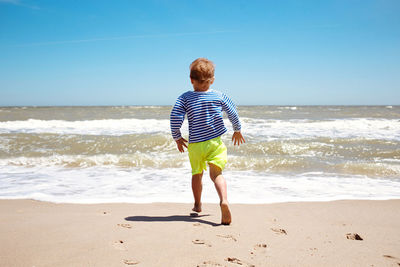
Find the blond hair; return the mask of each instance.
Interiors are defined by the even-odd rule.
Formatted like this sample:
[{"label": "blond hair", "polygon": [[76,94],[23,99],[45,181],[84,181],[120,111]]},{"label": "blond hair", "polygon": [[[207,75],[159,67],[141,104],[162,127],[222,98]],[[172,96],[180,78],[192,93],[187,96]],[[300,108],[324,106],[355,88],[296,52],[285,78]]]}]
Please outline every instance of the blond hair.
[{"label": "blond hair", "polygon": [[190,78],[197,81],[202,83],[203,82],[212,80],[214,77],[215,66],[213,62],[205,58],[199,58],[197,59],[191,63],[190,68]]}]

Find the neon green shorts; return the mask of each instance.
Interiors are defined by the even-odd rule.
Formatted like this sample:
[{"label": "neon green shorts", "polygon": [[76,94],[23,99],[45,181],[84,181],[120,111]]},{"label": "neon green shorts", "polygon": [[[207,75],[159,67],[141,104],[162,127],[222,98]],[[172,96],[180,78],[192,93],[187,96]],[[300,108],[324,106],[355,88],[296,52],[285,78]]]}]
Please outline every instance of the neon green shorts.
[{"label": "neon green shorts", "polygon": [[203,142],[193,143],[188,144],[188,152],[191,166],[192,170],[192,175],[198,174],[203,172],[203,170],[206,170],[206,162],[211,163],[217,166],[223,170],[227,161],[227,149],[222,141],[220,136]]}]

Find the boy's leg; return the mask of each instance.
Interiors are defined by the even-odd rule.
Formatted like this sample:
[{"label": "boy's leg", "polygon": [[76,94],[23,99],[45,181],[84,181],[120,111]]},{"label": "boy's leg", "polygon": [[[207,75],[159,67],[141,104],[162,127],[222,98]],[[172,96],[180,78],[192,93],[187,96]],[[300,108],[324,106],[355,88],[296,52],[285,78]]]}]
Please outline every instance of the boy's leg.
[{"label": "boy's leg", "polygon": [[200,212],[202,211],[201,207],[201,203],[202,185],[202,180],[203,172],[199,174],[192,175],[192,188],[194,199],[194,206],[192,210],[196,212]]},{"label": "boy's leg", "polygon": [[222,175],[222,170],[217,166],[211,163],[209,164],[210,170],[210,177],[214,183],[216,189],[220,199],[221,215],[222,215],[221,224],[229,225],[231,222],[231,215],[227,198],[227,187],[225,179]]}]

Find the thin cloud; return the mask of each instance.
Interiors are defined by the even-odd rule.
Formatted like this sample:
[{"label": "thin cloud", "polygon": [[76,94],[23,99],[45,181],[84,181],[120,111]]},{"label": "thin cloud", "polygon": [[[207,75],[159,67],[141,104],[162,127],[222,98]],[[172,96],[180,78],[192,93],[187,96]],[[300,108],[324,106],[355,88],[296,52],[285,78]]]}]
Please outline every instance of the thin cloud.
[{"label": "thin cloud", "polygon": [[233,33],[236,31],[212,31],[208,32],[198,32],[176,33],[161,34],[139,35],[130,35],[126,36],[108,37],[103,38],[83,39],[74,40],[52,41],[48,42],[32,43],[16,45],[19,47],[44,46],[63,44],[87,43],[90,42],[104,41],[121,40],[127,39],[146,38],[158,38],[175,37],[195,35],[207,35],[225,33]]},{"label": "thin cloud", "polygon": [[341,27],[341,24],[321,24],[317,25],[313,25],[312,28],[336,28]]},{"label": "thin cloud", "polygon": [[18,5],[20,2],[19,0],[0,0],[0,3],[6,3]]},{"label": "thin cloud", "polygon": [[25,8],[36,9],[36,10],[41,9],[38,6],[26,4],[19,0],[0,0],[0,3],[16,5],[16,6],[27,7]]}]

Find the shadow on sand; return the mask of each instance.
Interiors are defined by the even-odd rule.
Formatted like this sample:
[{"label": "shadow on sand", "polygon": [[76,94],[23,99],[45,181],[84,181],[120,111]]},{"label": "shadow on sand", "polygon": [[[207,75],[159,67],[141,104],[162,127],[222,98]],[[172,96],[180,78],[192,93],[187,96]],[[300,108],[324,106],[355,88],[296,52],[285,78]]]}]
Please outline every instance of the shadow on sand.
[{"label": "shadow on sand", "polygon": [[189,217],[189,215],[181,215],[161,216],[134,216],[126,217],[125,220],[130,221],[152,222],[164,222],[179,221],[197,223],[207,224],[213,226],[219,226],[222,224],[219,224],[205,220],[199,218],[203,217],[210,216],[209,214],[201,215],[192,215],[192,213]]}]

